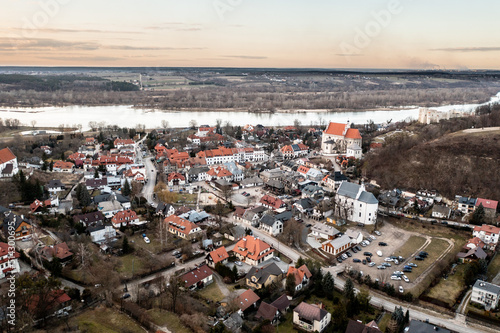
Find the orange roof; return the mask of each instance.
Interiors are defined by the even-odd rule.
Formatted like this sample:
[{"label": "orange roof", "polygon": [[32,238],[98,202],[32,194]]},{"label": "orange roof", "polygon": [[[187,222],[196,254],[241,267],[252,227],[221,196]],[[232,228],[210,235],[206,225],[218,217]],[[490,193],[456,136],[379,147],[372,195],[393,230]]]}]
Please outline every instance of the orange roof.
[{"label": "orange roof", "polygon": [[198,226],[194,223],[175,215],[172,215],[164,219],[164,223],[168,223],[169,225],[168,227],[184,234],[187,235],[191,232],[191,230],[198,228]]},{"label": "orange roof", "polygon": [[[253,260],[257,260],[274,251],[271,246],[263,241],[252,236],[247,236],[239,240],[235,245],[232,251],[241,255],[242,256],[247,257]],[[264,254],[260,255],[259,254],[267,249],[271,249]]]},{"label": "orange roof", "polygon": [[214,263],[215,264],[224,260],[228,258],[229,256],[224,246],[222,246],[215,250],[211,251],[209,255]]},{"label": "orange roof", "polygon": [[293,153],[293,147],[292,149],[291,145],[286,145],[282,147],[281,150],[284,153],[288,152],[291,153],[289,152]]},{"label": "orange roof", "polygon": [[476,226],[474,227],[474,231],[480,232],[482,231],[486,234],[488,235],[493,234],[500,234],[500,228],[490,225],[483,224],[482,226]]},{"label": "orange roof", "polygon": [[311,169],[307,167],[306,167],[302,165],[298,167],[297,171],[300,173],[307,174],[307,172]]},{"label": "orange roof", "polygon": [[274,208],[275,209],[279,209],[284,203],[281,199],[270,196],[266,194],[261,198],[260,203],[267,205]]},{"label": "orange roof", "polygon": [[66,162],[59,160],[55,160],[53,164],[53,168],[64,169],[73,168],[74,164],[70,162]]},{"label": "orange roof", "polygon": [[38,208],[43,207],[43,203],[39,200],[37,199],[32,203],[30,204],[30,208],[32,213],[36,211]]},{"label": "orange roof", "polygon": [[217,176],[220,177],[228,177],[232,176],[232,173],[228,170],[226,168],[222,168],[219,172]]},{"label": "orange roof", "polygon": [[311,278],[312,275],[305,264],[303,265],[297,269],[293,266],[290,266],[288,270],[287,275],[291,274],[295,275],[295,284],[298,285],[302,283],[305,275],[307,279]]},{"label": "orange roof", "polygon": [[324,132],[326,134],[341,136],[343,136],[345,129],[347,125],[346,124],[330,122],[328,127],[327,128]]},{"label": "orange roof", "polygon": [[247,309],[261,298],[250,289],[248,289],[248,290],[241,294],[237,299],[237,304],[241,311],[245,311]]},{"label": "orange roof", "polygon": [[10,161],[16,158],[16,157],[9,148],[5,148],[1,150],[0,151],[0,164],[2,164]]},{"label": "orange roof", "polygon": [[349,128],[346,133],[345,137],[347,138],[354,139],[362,139],[362,138],[358,129],[350,128]]},{"label": "orange roof", "polygon": [[475,206],[478,207],[481,203],[485,209],[486,208],[496,210],[498,205],[498,201],[486,199],[478,198],[477,199]]},{"label": "orange roof", "polygon": [[113,216],[112,221],[113,224],[120,224],[124,222],[128,223],[129,222],[134,220],[138,218],[136,212],[132,210],[129,209],[124,211],[118,212]]},{"label": "orange roof", "polygon": [[184,181],[185,179],[185,178],[182,174],[174,172],[168,174],[168,182],[173,181],[171,180],[178,179]]}]

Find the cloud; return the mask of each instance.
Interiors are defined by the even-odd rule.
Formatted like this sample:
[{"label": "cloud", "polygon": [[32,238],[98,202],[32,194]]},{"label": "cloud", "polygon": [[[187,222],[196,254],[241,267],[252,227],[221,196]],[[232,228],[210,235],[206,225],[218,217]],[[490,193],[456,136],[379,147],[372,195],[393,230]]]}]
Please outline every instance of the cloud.
[{"label": "cloud", "polygon": [[495,52],[500,51],[500,47],[463,47],[461,48],[444,48],[430,49],[430,51],[435,51],[454,52]]},{"label": "cloud", "polygon": [[345,54],[339,53],[335,55],[340,56],[346,57],[359,56],[364,56],[364,54],[348,53],[343,53]]},{"label": "cloud", "polygon": [[144,29],[149,30],[164,30],[183,31],[198,31],[202,30],[202,26],[198,24],[188,24],[180,22],[168,22],[159,24],[151,26],[145,27],[144,28]]},{"label": "cloud", "polygon": [[[111,30],[89,29],[76,29],[56,28],[37,28],[36,31],[48,33],[106,33],[129,34],[144,34],[144,32],[134,31],[125,31]],[[22,31],[26,29],[21,28],[10,28],[7,30],[16,31]]]},{"label": "cloud", "polygon": [[79,61],[86,62],[109,61],[114,61],[121,60],[123,59],[117,57],[97,56],[65,56],[67,57],[61,56],[40,56],[37,58],[42,59],[54,60],[63,61]]},{"label": "cloud", "polygon": [[109,46],[104,46],[102,47],[106,49],[119,50],[136,50],[145,51],[166,50],[201,50],[206,48],[196,47],[184,47],[180,48],[174,47],[148,47],[124,45],[107,45]]},{"label": "cloud", "polygon": [[269,58],[265,56],[256,56],[238,55],[224,55],[221,57],[230,58],[248,59],[260,60],[267,59]]},{"label": "cloud", "polygon": [[84,41],[67,41],[51,39],[39,38],[10,38],[0,37],[0,51],[11,50],[17,50],[21,51],[34,50],[54,50],[58,49],[71,50],[87,50],[87,51],[100,49],[100,44],[94,42]]}]

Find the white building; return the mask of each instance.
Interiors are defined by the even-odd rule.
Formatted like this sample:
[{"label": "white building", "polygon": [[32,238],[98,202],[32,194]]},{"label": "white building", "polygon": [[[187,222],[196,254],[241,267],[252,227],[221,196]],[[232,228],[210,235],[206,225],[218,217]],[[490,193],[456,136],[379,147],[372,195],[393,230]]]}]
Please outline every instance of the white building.
[{"label": "white building", "polygon": [[88,228],[88,232],[91,238],[92,242],[100,244],[101,243],[105,243],[110,240],[114,239],[116,236],[116,230],[110,225],[98,225],[100,226],[92,227]]},{"label": "white building", "polygon": [[9,245],[6,243],[0,243],[0,279],[4,278],[9,274],[15,274],[20,272],[20,267],[18,261],[20,254],[14,250],[13,257],[9,252]]},{"label": "white building", "polygon": [[350,237],[346,235],[342,235],[341,237],[326,241],[322,243],[322,249],[325,253],[326,252],[335,256],[347,250],[352,246],[352,242]]},{"label": "white building", "polygon": [[498,243],[499,239],[500,232],[500,228],[490,225],[483,224],[482,226],[475,226],[473,231],[473,235],[474,237],[478,237],[480,239],[485,243],[485,247],[488,249],[495,249]]},{"label": "white building", "polygon": [[1,150],[0,151],[0,178],[8,177],[12,177],[14,175],[18,173],[18,163],[17,158],[12,152],[9,148],[5,148]]},{"label": "white building", "polygon": [[360,185],[348,182],[342,182],[338,189],[336,196],[337,204],[337,213],[342,217],[357,223],[362,223],[368,225],[376,224],[378,205],[378,201],[372,193],[365,191],[364,185]]},{"label": "white building", "polygon": [[321,332],[327,327],[331,320],[331,314],[327,311],[321,308],[315,304],[309,304],[302,301],[293,311],[293,323],[302,329],[308,332]]},{"label": "white building", "polygon": [[349,145],[346,150],[346,157],[352,157],[356,159],[358,159],[362,158],[362,148],[356,143],[352,143],[354,144]]},{"label": "white building", "polygon": [[275,219],[275,217],[270,214],[266,214],[261,218],[260,223],[260,229],[273,236],[275,236],[283,232],[283,223],[279,220]]},{"label": "white building", "polygon": [[347,147],[353,144],[362,145],[362,138],[358,129],[350,128],[350,124],[346,124],[330,122],[327,128],[323,131],[322,138],[322,150],[324,154],[335,154],[337,153],[341,154],[346,153]]},{"label": "white building", "polygon": [[492,309],[496,309],[498,305],[500,294],[500,286],[486,282],[481,280],[477,280],[472,289],[471,302],[479,304],[483,306],[488,310]]}]

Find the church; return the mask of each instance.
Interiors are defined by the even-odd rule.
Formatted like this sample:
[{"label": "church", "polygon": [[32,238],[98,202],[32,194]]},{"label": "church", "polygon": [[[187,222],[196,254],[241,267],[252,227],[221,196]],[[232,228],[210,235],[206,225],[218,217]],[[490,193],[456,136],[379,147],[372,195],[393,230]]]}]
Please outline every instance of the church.
[{"label": "church", "polygon": [[327,128],[323,131],[322,138],[322,148],[323,154],[345,154],[348,147],[362,147],[362,138],[360,133],[358,129],[350,128],[350,124],[348,122],[347,124],[330,122]]}]

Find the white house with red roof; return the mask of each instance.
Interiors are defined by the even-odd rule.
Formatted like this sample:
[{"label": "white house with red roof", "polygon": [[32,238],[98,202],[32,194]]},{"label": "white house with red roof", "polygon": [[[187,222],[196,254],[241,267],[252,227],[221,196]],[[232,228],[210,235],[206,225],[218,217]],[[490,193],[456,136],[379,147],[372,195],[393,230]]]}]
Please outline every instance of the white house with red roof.
[{"label": "white house with red roof", "polygon": [[12,152],[9,148],[5,148],[1,150],[0,151],[0,178],[4,178],[11,177],[14,175],[18,173],[18,163],[17,158]]},{"label": "white house with red roof", "polygon": [[473,230],[473,236],[478,238],[484,242],[486,249],[494,250],[498,244],[500,232],[500,228],[490,225],[483,224],[482,226],[475,226]]},{"label": "white house with red roof", "polygon": [[188,272],[181,276],[181,280],[184,284],[185,287],[191,290],[200,289],[212,283],[213,281],[213,273],[210,268],[206,264],[196,268]]},{"label": "white house with red roof", "polygon": [[265,242],[260,239],[253,236],[246,236],[238,241],[233,248],[233,252],[238,259],[245,262],[250,265],[257,265],[264,261],[268,260],[274,256],[275,249]]},{"label": "white house with red roof", "polygon": [[168,174],[167,178],[168,186],[172,187],[173,186],[183,185],[186,184],[186,180],[185,176],[179,173],[175,172],[172,172]]},{"label": "white house with red roof", "polygon": [[131,139],[116,139],[114,142],[114,144],[115,148],[120,149],[127,146],[131,146],[135,148],[135,141]]},{"label": "white house with red roof", "polygon": [[312,277],[312,273],[309,270],[305,264],[298,268],[293,267],[295,266],[289,266],[289,268],[286,276],[293,275],[295,279],[295,290],[298,291],[300,290],[308,284],[311,277]]},{"label": "white house with red roof", "polygon": [[286,209],[286,205],[284,201],[280,199],[266,194],[266,195],[263,196],[259,202],[259,204],[263,206],[264,207],[269,208],[275,211],[281,212],[285,210]]},{"label": "white house with red roof", "polygon": [[323,131],[322,138],[322,150],[324,154],[345,154],[348,146],[355,144],[360,147],[362,146],[362,138],[360,133],[358,129],[350,128],[350,124],[348,122],[347,124],[330,122],[327,128]]},{"label": "white house with red roof", "polygon": [[130,224],[135,224],[139,222],[139,219],[136,212],[132,210],[128,209],[126,210],[117,212],[112,218],[111,220],[113,227],[118,228],[122,226],[126,226]]},{"label": "white house with red roof", "polygon": [[200,227],[194,223],[175,215],[171,215],[164,219],[164,223],[167,224],[169,232],[179,237],[186,239],[190,239],[195,237],[203,232]]},{"label": "white house with red roof", "polygon": [[476,209],[481,205],[483,206],[486,212],[491,212],[492,214],[496,214],[496,212],[498,205],[498,201],[488,199],[478,198],[477,199],[475,205],[475,209]]},{"label": "white house with red roof", "polygon": [[208,254],[206,258],[208,266],[212,267],[214,268],[217,263],[226,264],[228,261],[229,256],[224,246],[222,246],[212,251]]},{"label": "white house with red roof", "polygon": [[[20,267],[18,262],[18,258],[21,257],[19,253],[15,251],[15,248],[9,248],[10,246],[6,243],[0,242],[0,279],[4,278],[9,274],[15,274],[20,272]],[[11,252],[8,251],[11,250]]]}]

